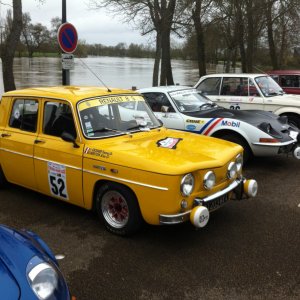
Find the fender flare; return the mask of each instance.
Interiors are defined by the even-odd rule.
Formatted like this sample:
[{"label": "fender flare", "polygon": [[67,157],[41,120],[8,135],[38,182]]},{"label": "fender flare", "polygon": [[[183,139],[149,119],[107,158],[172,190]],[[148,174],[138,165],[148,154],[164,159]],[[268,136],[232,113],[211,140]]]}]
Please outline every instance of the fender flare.
[{"label": "fender flare", "polygon": [[296,107],[281,107],[278,109],[273,111],[273,113],[279,115],[279,116],[285,114],[295,114],[299,115],[300,118],[300,108]]}]

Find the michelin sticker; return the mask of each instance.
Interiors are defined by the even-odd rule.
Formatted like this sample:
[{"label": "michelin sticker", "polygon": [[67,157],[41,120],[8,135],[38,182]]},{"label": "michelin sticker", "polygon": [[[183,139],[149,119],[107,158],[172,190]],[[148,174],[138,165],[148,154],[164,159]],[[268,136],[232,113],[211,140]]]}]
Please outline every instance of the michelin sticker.
[{"label": "michelin sticker", "polygon": [[63,198],[67,200],[68,200],[67,186],[66,177],[66,166],[51,162],[48,162],[48,180],[51,194],[55,196]]},{"label": "michelin sticker", "polygon": [[177,144],[183,139],[179,138],[175,138],[167,137],[167,138],[160,140],[157,142],[158,147],[166,148],[171,149],[176,149]]}]

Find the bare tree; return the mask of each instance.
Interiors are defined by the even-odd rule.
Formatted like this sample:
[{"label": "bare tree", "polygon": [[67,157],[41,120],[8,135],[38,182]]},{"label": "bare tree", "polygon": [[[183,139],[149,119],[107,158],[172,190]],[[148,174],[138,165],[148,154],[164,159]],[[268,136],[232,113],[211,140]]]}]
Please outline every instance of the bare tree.
[{"label": "bare tree", "polygon": [[5,91],[8,91],[16,89],[14,78],[13,69],[13,62],[16,49],[18,42],[19,42],[22,29],[22,5],[21,0],[13,0],[13,18],[10,25],[7,31],[7,35],[1,46],[1,54],[3,74],[4,88]]},{"label": "bare tree", "polygon": [[122,13],[125,22],[131,22],[134,26],[140,30],[142,35],[152,33],[156,33],[156,53],[153,74],[153,86],[158,85],[159,64],[160,66],[160,84],[163,85],[167,84],[169,85],[174,84],[171,65],[170,42],[170,38],[171,32],[176,30],[174,26],[176,13],[178,13],[177,0],[147,0],[143,1],[129,0],[90,0],[89,7],[95,9],[106,8],[115,14],[118,14]]}]

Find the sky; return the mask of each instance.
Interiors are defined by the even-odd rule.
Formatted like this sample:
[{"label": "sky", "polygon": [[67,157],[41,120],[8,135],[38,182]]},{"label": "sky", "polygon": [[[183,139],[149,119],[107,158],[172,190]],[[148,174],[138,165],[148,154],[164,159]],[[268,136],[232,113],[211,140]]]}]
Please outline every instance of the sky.
[{"label": "sky", "polygon": [[[113,46],[121,42],[128,44],[132,43],[139,44],[146,44],[153,43],[153,39],[146,37],[142,37],[138,31],[133,29],[129,24],[124,24],[120,18],[115,17],[104,9],[98,10],[89,10],[87,4],[89,0],[66,0],[67,8],[67,22],[71,23],[76,27],[79,40],[85,40],[88,44],[100,43],[109,46],[109,45]],[[50,22],[53,17],[62,17],[62,0],[43,0],[44,4],[40,4],[38,0],[22,0],[22,7],[23,13],[29,12],[33,23],[41,23],[50,29]],[[1,18],[5,18],[7,9],[12,5],[12,0],[1,0],[0,9]]]}]

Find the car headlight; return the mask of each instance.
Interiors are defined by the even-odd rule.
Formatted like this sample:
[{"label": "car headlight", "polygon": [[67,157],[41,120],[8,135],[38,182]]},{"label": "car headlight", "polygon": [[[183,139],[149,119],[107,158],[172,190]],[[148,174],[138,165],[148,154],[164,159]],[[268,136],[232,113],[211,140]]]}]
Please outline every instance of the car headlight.
[{"label": "car headlight", "polygon": [[235,160],[236,165],[237,169],[237,172],[241,172],[243,165],[243,158],[242,154],[241,154],[237,155],[237,156]]},{"label": "car headlight", "polygon": [[212,189],[215,184],[216,180],[216,177],[213,171],[208,171],[210,172],[207,172],[204,176],[203,184],[205,189],[209,190]]},{"label": "car headlight", "polygon": [[275,130],[274,129],[271,125],[272,124],[265,122],[263,122],[257,126],[259,129],[268,134],[276,138],[281,138],[281,134]]},{"label": "car headlight", "polygon": [[232,162],[228,165],[227,174],[228,179],[232,179],[236,177],[237,173],[237,166],[235,162]]},{"label": "car headlight", "polygon": [[[40,262],[31,269],[27,274],[29,283],[33,291],[39,299],[44,300],[51,296],[54,292],[58,285],[58,275],[55,269],[48,263],[44,262]],[[29,263],[28,266],[34,264],[34,260],[36,261],[38,257],[34,257]]]},{"label": "car headlight", "polygon": [[181,193],[184,196],[188,196],[192,193],[194,186],[194,176],[190,173],[188,174],[187,174],[182,178],[180,187]]}]

